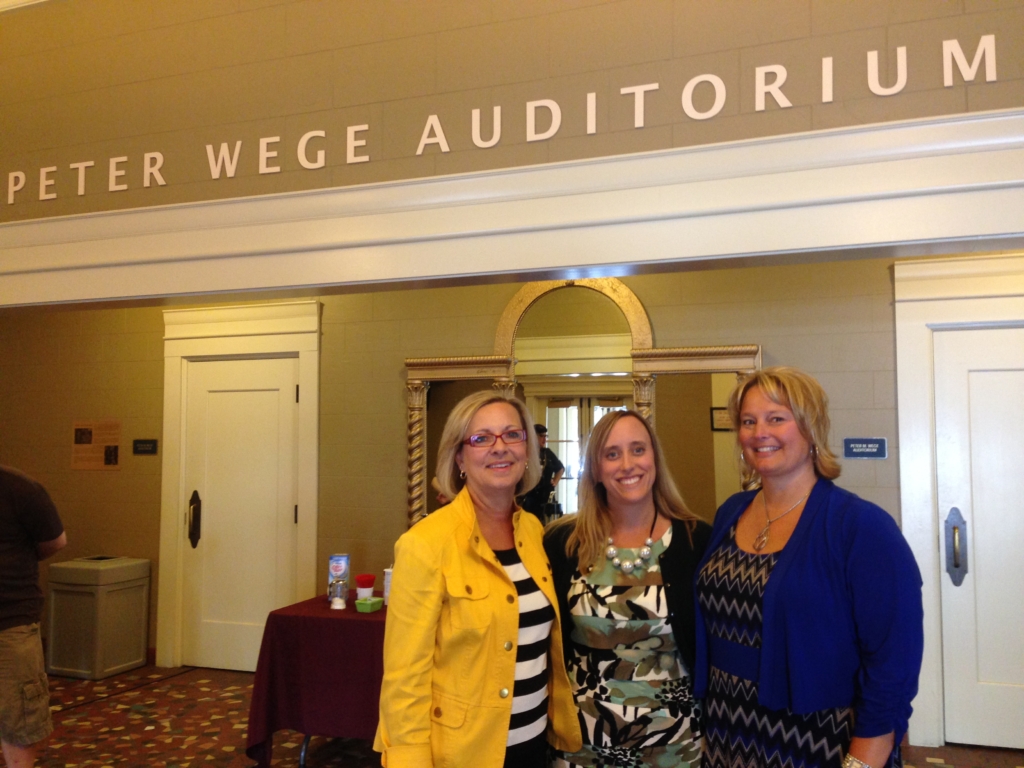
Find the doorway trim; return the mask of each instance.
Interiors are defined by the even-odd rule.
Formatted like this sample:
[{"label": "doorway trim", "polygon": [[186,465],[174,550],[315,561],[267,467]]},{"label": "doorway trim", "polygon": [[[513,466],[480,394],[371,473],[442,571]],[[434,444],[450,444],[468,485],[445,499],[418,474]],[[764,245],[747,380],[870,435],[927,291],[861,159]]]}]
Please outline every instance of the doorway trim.
[{"label": "doorway trim", "polygon": [[186,532],[185,514],[186,500],[183,453],[188,372],[191,363],[203,361],[291,357],[299,359],[299,399],[297,477],[298,519],[296,565],[296,599],[306,599],[316,594],[318,495],[319,362],[320,304],[318,300],[212,307],[164,311],[164,406],[160,540],[158,572],[156,663],[164,667],[181,666],[183,621],[182,566]]},{"label": "doorway trim", "polygon": [[1013,252],[955,258],[898,262],[894,266],[901,519],[903,532],[916,558],[923,577],[924,626],[925,646],[918,693],[909,727],[910,743],[920,746],[940,746],[945,743],[940,585],[943,571],[939,550],[940,529],[936,474],[935,429],[934,332],[959,328],[1024,324],[1024,253]]}]

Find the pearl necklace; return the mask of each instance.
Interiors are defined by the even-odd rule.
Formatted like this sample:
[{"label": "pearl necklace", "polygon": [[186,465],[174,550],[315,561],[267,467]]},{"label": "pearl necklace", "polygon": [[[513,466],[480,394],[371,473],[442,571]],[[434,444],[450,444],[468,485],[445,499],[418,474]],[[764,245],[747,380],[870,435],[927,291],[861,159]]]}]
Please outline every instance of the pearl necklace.
[{"label": "pearl necklace", "polygon": [[770,533],[770,525],[785,516],[791,512],[808,498],[809,494],[803,497],[785,511],[774,518],[770,517],[767,506],[766,496],[762,488],[761,493],[763,506],[765,511],[766,521],[766,525],[755,539],[753,543],[753,549],[757,552],[762,551],[768,544]]},{"label": "pearl necklace", "polygon": [[653,534],[658,517],[656,510],[649,534],[635,560],[620,560],[618,549],[614,544],[613,537],[609,536],[607,540],[606,559],[610,561],[615,569],[619,569],[626,575],[641,571],[648,566],[648,562],[652,556]]}]

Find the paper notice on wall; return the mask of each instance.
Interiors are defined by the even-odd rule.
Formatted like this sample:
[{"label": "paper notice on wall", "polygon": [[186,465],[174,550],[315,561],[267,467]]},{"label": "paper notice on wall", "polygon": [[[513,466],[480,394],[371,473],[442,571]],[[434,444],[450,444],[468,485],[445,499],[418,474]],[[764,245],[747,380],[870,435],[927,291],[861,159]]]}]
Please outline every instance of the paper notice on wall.
[{"label": "paper notice on wall", "polygon": [[81,470],[120,470],[119,457],[119,446],[121,435],[121,421],[111,419],[107,420],[75,421],[73,425],[73,439],[71,468]]}]

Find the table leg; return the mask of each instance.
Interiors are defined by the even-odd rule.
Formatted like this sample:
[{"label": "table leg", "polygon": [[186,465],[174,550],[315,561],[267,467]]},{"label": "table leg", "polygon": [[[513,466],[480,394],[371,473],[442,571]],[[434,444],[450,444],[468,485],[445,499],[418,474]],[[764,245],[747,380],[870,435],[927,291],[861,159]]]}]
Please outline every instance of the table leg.
[{"label": "table leg", "polygon": [[309,744],[311,739],[311,735],[306,735],[303,741],[300,752],[299,764],[300,768],[306,768],[306,757]]}]

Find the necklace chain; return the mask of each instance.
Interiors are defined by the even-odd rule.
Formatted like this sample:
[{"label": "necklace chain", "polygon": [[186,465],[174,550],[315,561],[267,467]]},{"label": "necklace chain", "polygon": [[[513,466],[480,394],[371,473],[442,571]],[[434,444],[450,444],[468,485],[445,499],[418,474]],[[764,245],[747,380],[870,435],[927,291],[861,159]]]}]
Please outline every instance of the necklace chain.
[{"label": "necklace chain", "polygon": [[753,543],[753,548],[756,552],[760,552],[767,546],[770,536],[770,525],[787,515],[795,509],[808,498],[809,494],[801,498],[789,508],[774,518],[770,517],[767,506],[766,495],[762,488],[761,493],[766,520],[765,526],[755,539]]},{"label": "necklace chain", "polygon": [[641,571],[648,566],[648,562],[652,556],[653,535],[658,517],[658,513],[656,509],[649,534],[643,545],[638,552],[638,557],[633,560],[620,560],[618,548],[614,544],[613,537],[609,536],[607,540],[606,557],[612,563],[613,567],[620,570],[627,575]]}]

